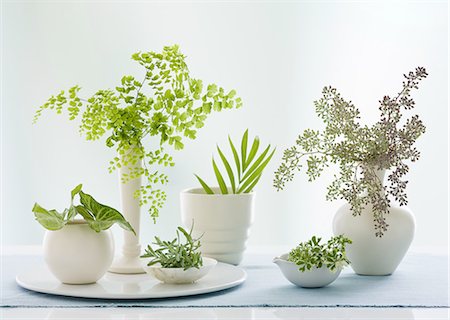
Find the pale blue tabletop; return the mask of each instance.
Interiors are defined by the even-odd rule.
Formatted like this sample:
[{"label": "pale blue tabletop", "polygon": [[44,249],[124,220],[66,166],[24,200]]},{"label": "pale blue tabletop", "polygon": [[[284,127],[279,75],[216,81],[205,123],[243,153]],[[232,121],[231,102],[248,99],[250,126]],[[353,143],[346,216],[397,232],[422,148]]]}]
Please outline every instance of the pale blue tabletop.
[{"label": "pale blue tabletop", "polygon": [[324,288],[316,289],[303,289],[290,284],[271,261],[271,257],[260,255],[247,256],[242,267],[246,270],[248,277],[245,283],[235,288],[209,294],[180,298],[136,300],[109,300],[73,298],[37,293],[23,289],[16,284],[15,279],[16,274],[35,265],[43,264],[42,258],[35,256],[2,256],[1,307],[169,307],[337,307],[449,307],[448,257],[444,255],[422,255],[407,255],[393,275],[389,276],[358,276],[348,267],[333,284]]}]

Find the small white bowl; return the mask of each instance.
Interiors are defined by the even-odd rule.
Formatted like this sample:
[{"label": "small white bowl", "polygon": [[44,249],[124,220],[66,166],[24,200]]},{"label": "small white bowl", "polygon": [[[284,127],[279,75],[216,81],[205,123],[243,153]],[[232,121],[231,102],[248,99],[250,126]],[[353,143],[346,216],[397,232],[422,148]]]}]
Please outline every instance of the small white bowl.
[{"label": "small white bowl", "polygon": [[280,269],[287,280],[296,285],[307,288],[317,288],[326,286],[335,281],[343,268],[339,268],[334,271],[330,271],[325,265],[320,268],[313,267],[309,270],[303,272],[299,270],[299,267],[295,263],[288,261],[288,254],[284,254],[279,257],[275,257],[273,261]]},{"label": "small white bowl", "polygon": [[203,266],[198,269],[193,267],[186,270],[182,268],[163,268],[159,263],[151,266],[147,266],[146,260],[143,260],[143,267],[146,272],[154,277],[160,281],[169,284],[183,284],[192,283],[202,278],[207,274],[216,266],[217,262],[215,259],[204,257],[202,257],[203,261]]}]

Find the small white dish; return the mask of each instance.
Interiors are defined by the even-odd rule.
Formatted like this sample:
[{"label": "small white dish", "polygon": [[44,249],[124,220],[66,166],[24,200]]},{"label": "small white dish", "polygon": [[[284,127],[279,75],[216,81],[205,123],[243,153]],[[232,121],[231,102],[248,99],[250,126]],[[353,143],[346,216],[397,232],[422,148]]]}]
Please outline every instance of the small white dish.
[{"label": "small white dish", "polygon": [[287,280],[296,285],[306,288],[317,288],[326,286],[330,284],[337,279],[342,269],[342,267],[334,271],[330,271],[325,265],[320,268],[313,267],[309,270],[303,272],[299,270],[299,267],[295,263],[288,261],[288,254],[284,254],[279,257],[275,257],[273,261],[280,269]]},{"label": "small white dish", "polygon": [[203,265],[199,268],[190,268],[186,270],[182,268],[163,268],[159,263],[151,266],[147,266],[147,260],[143,260],[143,267],[146,272],[151,275],[158,280],[167,284],[184,284],[193,283],[206,275],[216,266],[217,262],[215,259],[210,258],[206,257],[202,257],[203,261]]}]

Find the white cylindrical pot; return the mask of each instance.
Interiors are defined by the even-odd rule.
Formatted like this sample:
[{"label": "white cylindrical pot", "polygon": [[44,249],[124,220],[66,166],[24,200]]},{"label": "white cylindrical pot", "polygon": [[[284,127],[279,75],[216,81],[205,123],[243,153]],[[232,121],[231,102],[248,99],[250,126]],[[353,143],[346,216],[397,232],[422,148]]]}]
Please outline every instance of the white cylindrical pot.
[{"label": "white cylindrical pot", "polygon": [[91,229],[87,223],[83,220],[76,220],[73,222],[69,223],[61,229],[56,231],[47,231],[45,235],[43,244],[44,254],[44,258],[52,274],[60,281],[67,284],[82,284],[93,283],[100,279],[106,272],[111,265],[114,255],[114,241],[110,230],[102,231],[98,233]]},{"label": "white cylindrical pot", "polygon": [[242,261],[243,256],[249,235],[249,231],[254,219],[254,193],[238,194],[230,194],[222,195],[217,188],[213,188],[214,192],[218,192],[218,194],[206,194],[202,188],[195,188],[182,191],[180,195],[181,205],[181,216],[183,226],[188,229],[194,224],[194,230],[193,235],[196,237],[202,236],[200,252],[204,255],[213,258],[219,261],[236,265]]},{"label": "white cylindrical pot", "polygon": [[353,216],[350,205],[346,204],[341,207],[337,212],[333,220],[333,231],[336,236],[342,234],[351,239],[353,243],[346,246],[346,254],[351,263],[351,266],[356,273],[362,275],[388,275],[393,273],[404,257],[413,239],[415,230],[415,220],[413,214],[407,208],[391,207],[385,217],[389,228],[384,233],[382,237],[375,236],[373,213],[370,205],[362,211],[361,215]]}]

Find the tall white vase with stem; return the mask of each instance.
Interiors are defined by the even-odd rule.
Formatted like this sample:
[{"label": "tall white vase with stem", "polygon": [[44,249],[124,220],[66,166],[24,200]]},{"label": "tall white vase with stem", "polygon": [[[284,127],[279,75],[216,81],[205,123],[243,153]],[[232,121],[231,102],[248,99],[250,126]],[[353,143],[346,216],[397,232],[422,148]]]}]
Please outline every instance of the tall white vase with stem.
[{"label": "tall white vase with stem", "polygon": [[[141,246],[139,242],[140,226],[140,210],[139,199],[134,198],[134,192],[140,188],[141,184],[141,178],[139,177],[122,184],[122,175],[130,173],[130,168],[126,166],[122,166],[119,170],[121,205],[122,213],[127,221],[131,224],[135,231],[136,235],[131,232],[124,230],[124,241],[122,249],[119,255],[115,259],[109,271],[111,272],[125,274],[134,274],[145,273],[140,260],[141,250]],[[142,167],[142,162],[138,161],[136,164],[134,169]]]}]

